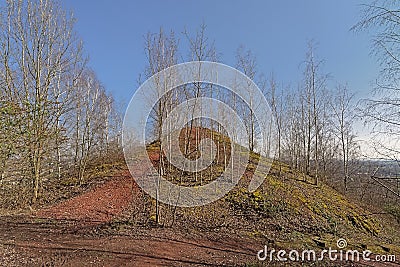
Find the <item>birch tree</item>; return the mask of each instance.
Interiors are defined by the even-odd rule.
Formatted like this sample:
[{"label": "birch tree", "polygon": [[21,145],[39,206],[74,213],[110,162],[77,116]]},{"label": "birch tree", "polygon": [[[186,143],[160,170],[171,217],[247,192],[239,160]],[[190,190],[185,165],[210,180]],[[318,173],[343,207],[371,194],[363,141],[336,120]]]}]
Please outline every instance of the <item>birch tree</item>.
[{"label": "birch tree", "polygon": [[[166,34],[162,28],[161,28],[158,33],[148,33],[145,42],[145,51],[147,59],[147,65],[145,71],[146,79],[156,74],[156,88],[152,92],[148,92],[149,102],[151,103],[153,99],[159,99],[151,114],[151,118],[154,128],[155,139],[160,142],[159,149],[160,149],[159,158],[159,169],[158,171],[160,175],[165,175],[164,163],[162,153],[164,144],[162,142],[162,135],[163,123],[168,113],[173,107],[172,103],[175,101],[173,100],[174,94],[171,92],[166,93],[170,81],[174,78],[172,72],[170,77],[158,77],[157,73],[177,63],[177,51],[178,47],[174,32]],[[160,223],[160,205],[157,197],[156,199],[155,212],[155,219],[156,223]]]},{"label": "birch tree", "polygon": [[[247,90],[248,94],[249,92],[248,98],[249,102],[247,107],[242,107],[244,108],[243,113],[248,114],[244,119],[246,126],[248,135],[249,151],[254,152],[256,144],[256,134],[257,136],[256,127],[256,122],[254,112],[257,107],[257,101],[251,91],[252,90]],[[241,71],[252,80],[255,80],[257,75],[257,69],[256,58],[250,50],[245,50],[244,46],[240,46],[237,51],[236,60],[237,60],[236,64],[236,68]],[[247,86],[250,88],[250,84]]]},{"label": "birch tree", "polygon": [[10,1],[6,2],[5,11],[2,15],[2,35],[0,40],[3,51],[1,63],[4,71],[3,78],[12,98],[18,99],[18,105],[26,114],[24,125],[26,134],[24,142],[27,148],[28,160],[32,177],[32,203],[36,202],[40,190],[42,175],[43,163],[48,156],[51,140],[60,136],[56,126],[61,115],[58,111],[60,109],[59,100],[53,93],[53,89],[57,86],[57,79],[60,74],[72,73],[73,69],[82,58],[81,49],[81,43],[74,33],[74,18],[62,10],[58,4],[50,0],[30,1]]},{"label": "birch tree", "polygon": [[352,102],[354,95],[350,93],[346,86],[342,85],[338,85],[336,90],[336,94],[333,100],[331,105],[333,113],[332,124],[335,129],[335,134],[340,144],[340,149],[342,160],[343,180],[343,184],[346,192],[348,188],[349,170],[349,164],[352,153],[353,154],[356,147],[356,142],[352,127],[355,120],[355,106]]},{"label": "birch tree", "polygon": [[315,56],[315,46],[311,41],[308,45],[308,51],[306,57],[304,72],[304,89],[302,97],[305,99],[306,128],[306,173],[311,175],[311,160],[314,160],[314,183],[318,184],[320,153],[320,148],[319,137],[321,129],[319,120],[321,103],[320,104],[321,93],[325,87],[326,75],[321,74],[321,65],[322,61],[319,61]]},{"label": "birch tree", "polygon": [[354,31],[371,31],[372,47],[371,52],[376,58],[381,67],[380,71],[372,97],[365,100],[363,114],[366,122],[373,126],[372,135],[374,136],[375,150],[383,157],[398,160],[400,156],[400,119],[398,115],[400,112],[400,86],[399,82],[400,74],[400,6],[397,1],[379,0],[371,3],[362,5],[362,16],[360,20],[352,29]]}]

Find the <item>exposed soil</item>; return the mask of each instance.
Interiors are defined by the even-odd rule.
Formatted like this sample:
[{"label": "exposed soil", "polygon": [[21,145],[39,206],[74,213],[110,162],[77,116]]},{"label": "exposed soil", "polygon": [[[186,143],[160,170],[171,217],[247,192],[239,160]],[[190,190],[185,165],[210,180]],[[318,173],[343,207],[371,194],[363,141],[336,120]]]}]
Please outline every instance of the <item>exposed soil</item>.
[{"label": "exposed soil", "polygon": [[97,237],[87,236],[78,225],[65,221],[60,221],[56,224],[37,222],[32,218],[3,218],[0,227],[2,244],[0,244],[0,266],[243,266],[245,262],[254,262],[256,250],[260,246],[242,239],[224,239],[210,240],[203,238],[188,238],[169,229],[136,229],[126,236],[122,235],[103,236]]},{"label": "exposed soil", "polygon": [[246,263],[250,263],[256,260],[255,253],[262,245],[250,240],[215,237],[206,238],[193,235],[188,236],[172,229],[139,227],[131,230],[126,235],[114,234],[110,235],[104,234],[97,235],[93,233],[97,227],[103,227],[130,205],[135,191],[140,190],[128,172],[124,172],[99,186],[85,193],[50,207],[37,211],[33,216],[11,217],[0,217],[0,235],[1,239],[0,250],[0,266],[242,266]]},{"label": "exposed soil", "polygon": [[78,220],[89,224],[98,224],[110,221],[115,216],[119,214],[131,203],[133,190],[137,190],[137,186],[128,172],[127,171],[101,185],[86,193],[75,197],[51,207],[41,210],[34,215],[37,217],[60,219]]},{"label": "exposed soil", "polygon": [[[102,235],[96,236],[85,234],[91,232],[87,229],[82,228],[79,222],[60,220],[56,222],[43,222],[31,217],[0,217],[0,266],[144,266],[263,266],[257,264],[256,253],[264,244],[249,238],[234,238],[209,235],[209,237],[182,234],[175,229],[154,228],[148,229],[142,228],[134,229],[127,235]],[[399,266],[398,263],[363,262],[357,263],[342,262],[329,265],[325,263],[321,265],[315,265],[315,263],[303,264],[301,266]],[[282,263],[266,261],[266,266],[299,266],[292,263],[288,265]]]},{"label": "exposed soil", "polygon": [[[127,230],[107,232],[103,230],[112,226],[111,221],[131,205],[136,192],[140,190],[128,172],[124,171],[120,174],[83,194],[39,211],[32,216],[18,216],[0,217],[0,266],[261,266],[256,258],[257,252],[265,246],[265,240],[241,236],[230,236],[226,234],[215,232],[206,233],[186,232],[176,228],[169,228],[130,226]],[[397,264],[388,264],[365,262],[355,264],[342,262],[339,266],[400,266]],[[283,266],[279,263],[264,262],[269,266]]]}]

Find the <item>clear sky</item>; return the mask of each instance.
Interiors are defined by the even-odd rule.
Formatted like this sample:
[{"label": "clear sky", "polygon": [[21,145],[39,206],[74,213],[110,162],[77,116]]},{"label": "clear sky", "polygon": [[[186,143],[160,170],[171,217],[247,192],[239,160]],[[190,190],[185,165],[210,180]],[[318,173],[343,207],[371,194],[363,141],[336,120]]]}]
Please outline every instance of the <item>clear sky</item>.
[{"label": "clear sky", "polygon": [[[87,51],[90,56],[90,65],[96,72],[108,91],[112,93],[118,103],[127,104],[138,86],[138,78],[145,68],[146,62],[144,51],[144,38],[148,32],[158,32],[161,26],[166,32],[173,30],[178,36],[185,28],[190,32],[194,33],[203,22],[207,25],[207,37],[214,42],[223,63],[234,66],[236,49],[241,45],[251,50],[257,58],[259,71],[267,75],[273,72],[278,82],[296,87],[302,76],[301,63],[304,61],[308,42],[313,39],[317,44],[317,56],[324,60],[323,71],[330,74],[329,86],[335,86],[337,82],[348,85],[358,99],[369,97],[380,68],[371,54],[371,37],[369,32],[356,33],[349,30],[361,17],[362,4],[369,3],[373,0],[260,0],[256,1],[218,0],[154,0],[140,1],[118,0],[61,0],[62,7],[73,11],[77,20],[76,29],[83,40]],[[370,144],[369,130],[360,121],[356,126],[356,131],[362,144],[363,153],[373,156],[368,144]]]},{"label": "clear sky", "polygon": [[278,81],[295,85],[301,78],[300,64],[304,60],[308,41],[312,39],[318,43],[318,57],[325,60],[324,71],[331,74],[332,80],[347,84],[361,97],[366,96],[371,89],[370,85],[378,73],[378,67],[374,58],[370,56],[371,43],[367,32],[355,33],[349,30],[360,18],[360,4],[371,2],[360,0],[287,0],[245,1],[219,0],[203,1],[185,0],[149,0],[145,1],[113,0],[60,0],[63,7],[74,12],[77,22],[76,29],[84,41],[86,49],[90,56],[90,65],[97,73],[99,78],[108,90],[112,92],[117,100],[128,102],[138,85],[138,77],[145,67],[144,36],[149,32],[157,32],[161,26],[167,31],[173,30],[178,34],[186,28],[193,33],[203,21],[207,25],[208,39],[215,40],[216,48],[221,55],[224,63],[234,66],[236,50],[240,44],[253,51],[258,61],[258,70],[268,75],[273,71]]}]

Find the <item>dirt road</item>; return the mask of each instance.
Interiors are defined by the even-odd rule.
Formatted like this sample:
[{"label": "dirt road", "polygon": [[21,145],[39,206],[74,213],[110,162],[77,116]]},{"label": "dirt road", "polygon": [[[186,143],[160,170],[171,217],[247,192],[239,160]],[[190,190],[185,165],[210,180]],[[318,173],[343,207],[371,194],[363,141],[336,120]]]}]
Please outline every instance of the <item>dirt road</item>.
[{"label": "dirt road", "polygon": [[33,218],[2,217],[0,225],[0,235],[1,239],[0,250],[1,266],[242,266],[246,263],[254,262],[257,247],[254,243],[243,240],[221,240],[193,239],[181,236],[169,229],[137,229],[128,236],[118,235],[97,237],[84,234],[87,229],[81,227],[76,221],[61,221],[57,223],[39,222]]},{"label": "dirt road", "polygon": [[[31,216],[0,216],[0,266],[152,266],[260,266],[256,256],[257,251],[265,247],[263,243],[250,238],[242,237],[224,237],[210,233],[206,235],[200,235],[184,233],[176,229],[164,228],[132,227],[122,234],[108,233],[97,229],[106,229],[109,222],[131,204],[133,193],[139,189],[127,171],[92,189],[92,190],[51,207],[39,211]],[[350,263],[340,266],[400,266],[396,264],[391,265],[379,263],[363,262],[354,265]],[[269,266],[283,266],[278,263],[269,263]]]}]

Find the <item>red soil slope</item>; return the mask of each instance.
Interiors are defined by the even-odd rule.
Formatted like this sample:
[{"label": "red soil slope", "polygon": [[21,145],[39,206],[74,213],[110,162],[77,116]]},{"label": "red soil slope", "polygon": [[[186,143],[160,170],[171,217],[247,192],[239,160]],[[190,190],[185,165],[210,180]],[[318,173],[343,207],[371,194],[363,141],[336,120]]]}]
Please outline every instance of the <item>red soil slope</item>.
[{"label": "red soil slope", "polygon": [[110,221],[114,216],[119,214],[132,202],[132,190],[137,188],[129,172],[125,172],[119,176],[114,177],[102,185],[92,189],[88,192],[70,199],[48,208],[40,210],[36,213],[36,217],[85,221],[89,224],[97,224]]}]

